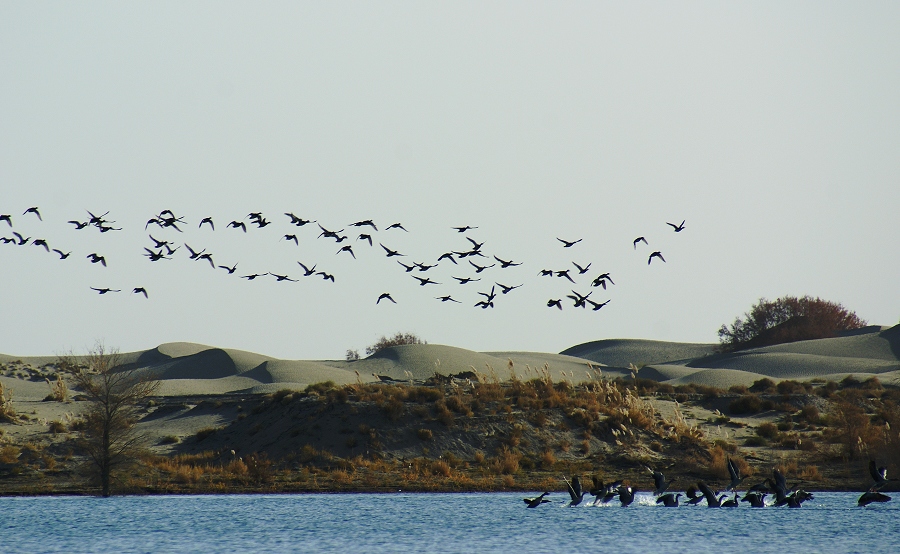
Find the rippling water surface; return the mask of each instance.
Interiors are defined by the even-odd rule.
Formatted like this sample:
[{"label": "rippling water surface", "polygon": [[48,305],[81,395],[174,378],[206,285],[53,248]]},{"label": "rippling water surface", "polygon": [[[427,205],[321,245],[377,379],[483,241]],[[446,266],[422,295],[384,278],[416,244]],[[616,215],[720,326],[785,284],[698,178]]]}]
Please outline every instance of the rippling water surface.
[{"label": "rippling water surface", "polygon": [[854,493],[819,493],[800,509],[766,508],[709,509],[704,506],[668,509],[654,505],[651,496],[639,496],[633,505],[624,509],[615,503],[602,507],[565,507],[566,494],[550,494],[553,503],[526,510],[520,494],[497,493],[459,494],[395,494],[167,496],[117,497],[106,499],[86,497],[46,497],[0,498],[0,552],[283,552],[328,551],[378,552],[592,551],[685,553],[710,552],[900,552],[900,497],[887,503],[859,509]]}]

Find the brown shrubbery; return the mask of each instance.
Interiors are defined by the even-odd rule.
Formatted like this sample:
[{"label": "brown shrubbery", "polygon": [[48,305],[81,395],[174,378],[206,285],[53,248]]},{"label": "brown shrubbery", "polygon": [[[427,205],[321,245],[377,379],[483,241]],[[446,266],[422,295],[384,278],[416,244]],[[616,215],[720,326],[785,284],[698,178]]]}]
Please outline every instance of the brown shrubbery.
[{"label": "brown shrubbery", "polygon": [[427,342],[416,335],[412,333],[405,333],[399,332],[391,337],[383,336],[372,345],[365,348],[366,355],[371,355],[385,348],[402,345],[427,344]]},{"label": "brown shrubbery", "polygon": [[866,325],[865,321],[839,304],[808,296],[800,297],[786,296],[773,301],[761,298],[743,318],[737,317],[730,327],[723,325],[718,331],[723,351],[735,351],[797,341],[835,337],[838,332],[860,328]]}]

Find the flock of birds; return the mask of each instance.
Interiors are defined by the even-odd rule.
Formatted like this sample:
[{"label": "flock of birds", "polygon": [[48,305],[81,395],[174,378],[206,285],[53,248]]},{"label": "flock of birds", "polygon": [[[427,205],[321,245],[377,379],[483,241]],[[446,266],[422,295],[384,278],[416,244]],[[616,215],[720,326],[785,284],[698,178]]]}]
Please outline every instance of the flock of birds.
[{"label": "flock of birds", "polygon": [[[736,508],[743,502],[755,508],[787,506],[791,508],[800,508],[803,503],[813,499],[813,494],[800,489],[798,484],[789,487],[783,473],[775,467],[772,477],[749,487],[742,498],[737,490],[746,477],[742,477],[736,464],[729,458],[727,464],[730,480],[724,491],[716,492],[702,480],[690,486],[682,493],[667,492],[671,484],[661,472],[646,467],[653,479],[653,493],[656,498],[656,504],[666,507],[679,507],[682,496],[686,505],[697,505],[704,501],[709,508]],[[594,497],[591,506],[606,505],[617,498],[623,508],[630,505],[635,501],[636,489],[623,484],[622,480],[606,483],[592,476],[592,488],[585,490],[578,476],[573,476],[571,481],[564,479],[570,496],[569,507],[580,505],[588,494]],[[878,467],[872,459],[869,463],[869,471],[874,483],[858,498],[858,507],[890,501],[891,497],[879,492],[887,483],[897,479],[888,479],[886,467]],[[536,508],[542,504],[552,502],[546,497],[551,493],[545,492],[535,497],[522,499],[528,508]],[[769,503],[765,500],[770,494],[773,498]],[[727,497],[729,492],[733,493],[732,498]]]},{"label": "flock of birds", "polygon": [[[415,286],[441,291],[434,299],[444,303],[464,304],[463,291],[480,288],[469,300],[475,308],[492,309],[500,299],[525,286],[525,281],[513,280],[505,270],[522,266],[523,262],[487,252],[484,242],[472,237],[478,227],[466,225],[451,228],[463,239],[456,246],[423,261],[417,261],[397,248],[391,247],[392,233],[409,233],[403,224],[396,222],[380,228],[372,219],[359,220],[337,229],[330,229],[313,219],[306,219],[287,211],[279,224],[292,226],[291,232],[282,232],[276,240],[301,245],[300,228],[306,228],[317,234],[316,240],[334,241],[335,255],[358,260],[362,249],[369,249],[396,263],[397,271],[406,274]],[[334,283],[341,278],[321,266],[327,263],[300,260],[296,262],[302,272],[294,274],[271,271],[239,272],[237,262],[224,263],[205,248],[198,248],[181,239],[188,228],[217,232],[214,217],[206,216],[193,223],[167,208],[149,218],[144,225],[148,242],[142,249],[142,255],[153,264],[185,255],[191,261],[208,263],[210,268],[249,281],[265,278],[290,284],[308,278]],[[562,310],[570,299],[572,307],[598,311],[610,303],[609,299],[598,301],[591,297],[596,291],[615,284],[609,271],[590,273],[594,262],[572,261],[569,267],[540,269],[536,276],[560,281],[570,293],[547,299],[545,306]],[[6,223],[12,236],[0,236],[0,243],[18,246],[37,246],[65,261],[73,252],[51,247],[47,239],[23,235],[15,228],[13,214],[0,214],[0,223]],[[102,234],[122,231],[115,221],[108,219],[109,212],[98,215],[86,210],[86,217],[67,221],[76,232],[94,228]],[[252,212],[240,219],[233,219],[225,225],[226,232],[249,233],[273,225],[273,218],[260,212]],[[135,294],[151,298],[145,286],[117,287],[97,285],[89,288],[100,296],[129,289]],[[583,238],[556,238],[561,248],[576,251]],[[105,255],[95,251],[84,256],[91,263],[107,268],[109,261]],[[375,305],[399,302],[392,291],[384,291],[374,298]],[[661,251],[655,250],[647,255],[647,265],[666,262]],[[451,268],[448,279],[427,273],[440,265]],[[650,245],[642,235],[631,242],[635,253]],[[20,216],[44,220],[37,206],[25,210]],[[678,224],[666,222],[676,234],[685,230],[685,220]]]}]

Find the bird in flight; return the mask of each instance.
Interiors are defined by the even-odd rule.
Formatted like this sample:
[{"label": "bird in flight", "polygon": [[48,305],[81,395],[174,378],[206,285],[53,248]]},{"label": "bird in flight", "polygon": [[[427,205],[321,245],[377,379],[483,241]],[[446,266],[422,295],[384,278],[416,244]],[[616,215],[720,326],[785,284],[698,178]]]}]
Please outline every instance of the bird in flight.
[{"label": "bird in flight", "polygon": [[11,226],[12,228],[11,215],[9,214],[0,214],[0,221],[6,221],[10,228]]},{"label": "bird in flight", "polygon": [[385,250],[386,254],[386,257],[403,256],[405,255],[399,253],[398,251],[392,250],[384,246],[383,244],[379,243],[381,247]]},{"label": "bird in flight", "polygon": [[147,252],[143,255],[148,257],[151,262],[155,262],[164,259],[171,259],[164,255],[161,250],[157,252],[149,249],[145,247],[144,250]]},{"label": "bird in flight", "polygon": [[342,252],[348,252],[355,260],[356,258],[351,245],[346,245],[339,249],[339,251],[335,254],[339,254]]},{"label": "bird in flight", "polygon": [[229,223],[226,227],[231,228],[240,229],[245,233],[247,232],[246,225],[244,222],[239,222],[235,220]]},{"label": "bird in flight", "polygon": [[329,280],[334,283],[335,279],[334,275],[330,274],[327,273],[323,271],[320,271],[315,274],[317,275],[321,275],[324,281],[325,280]]},{"label": "bird in flight", "polygon": [[254,274],[256,273],[244,276],[241,276],[241,278],[248,279],[246,280],[251,281],[255,279],[264,275],[265,274]]},{"label": "bird in flight", "polygon": [[447,252],[438,257],[437,261],[439,262],[444,259],[449,259],[453,264],[458,265],[457,261],[455,260],[454,255],[452,252]]},{"label": "bird in flight", "polygon": [[229,275],[235,273],[237,265],[239,264],[235,263],[232,267],[223,266],[221,265],[217,268],[221,268],[227,271]]},{"label": "bird in flight", "polygon": [[381,300],[389,300],[393,303],[396,304],[396,302],[392,297],[390,293],[382,293],[378,298],[376,302],[376,305],[380,303]]},{"label": "bird in flight", "polygon": [[462,285],[466,284],[470,282],[478,281],[482,280],[480,278],[476,279],[472,278],[462,278],[454,276],[451,276],[452,278],[457,280]]},{"label": "bird in flight", "polygon": [[602,286],[605,291],[606,289],[606,281],[609,281],[610,284],[615,284],[611,278],[609,273],[605,273],[600,275],[592,281],[592,287]]},{"label": "bird in flight", "polygon": [[582,275],[586,273],[589,269],[592,264],[593,263],[590,263],[586,266],[583,267],[578,264],[574,262],[571,263],[578,269],[579,275]]},{"label": "bird in flight", "polygon": [[495,297],[496,297],[495,288],[493,285],[490,293],[480,292],[477,293],[485,297],[487,302],[492,302]]},{"label": "bird in flight", "polygon": [[316,221],[304,220],[293,214],[294,213],[285,212],[284,215],[287,215],[291,220],[291,224],[300,227],[310,223],[315,222]]},{"label": "bird in flight", "polygon": [[651,254],[648,259],[648,264],[649,266],[652,261],[655,256],[664,262],[666,262],[660,251],[656,251],[652,253]]},{"label": "bird in flight", "polygon": [[475,304],[474,307],[481,307],[482,309],[493,308],[494,306],[493,302],[489,300],[483,300],[485,301],[480,301]]},{"label": "bird in flight", "polygon": [[205,247],[203,250],[199,251],[194,251],[189,245],[185,243],[184,246],[187,248],[190,253],[189,255],[191,259],[195,260],[199,258],[199,256],[205,252]]},{"label": "bird in flight", "polygon": [[214,224],[212,218],[210,217],[206,217],[201,220],[199,225],[198,228],[202,227],[203,223],[208,223],[213,231],[215,230]]},{"label": "bird in flight", "polygon": [[294,234],[285,234],[280,240],[290,241],[294,241],[296,245],[300,246],[299,245],[298,239],[296,235]]},{"label": "bird in flight", "polygon": [[492,264],[488,266],[480,266],[476,264],[471,261],[469,261],[470,265],[471,265],[475,268],[476,272],[476,273],[480,273],[487,269],[495,266],[497,264]]},{"label": "bird in flight", "polygon": [[609,304],[610,300],[600,303],[595,302],[588,299],[585,299],[588,303],[592,305],[592,311],[597,311],[604,307],[605,305]]},{"label": "bird in flight", "polygon": [[43,246],[48,253],[50,250],[48,245],[45,239],[35,239],[32,241],[32,245]]},{"label": "bird in flight", "polygon": [[407,273],[412,272],[417,267],[414,265],[407,265],[399,261],[396,262],[403,267]]},{"label": "bird in flight", "polygon": [[539,274],[541,276],[550,276],[552,277],[554,272],[553,270],[543,269],[542,269]]},{"label": "bird in flight", "polygon": [[38,207],[31,207],[24,211],[23,214],[24,215],[28,213],[34,213],[38,218],[38,219],[42,221],[42,218],[40,213]]},{"label": "bird in flight", "polygon": [[678,233],[682,231],[685,227],[685,220],[683,220],[680,225],[676,225],[672,223],[667,222],[667,225],[669,225],[673,227],[674,232]]},{"label": "bird in flight", "polygon": [[569,248],[582,241],[583,239],[580,238],[574,241],[568,241],[557,237],[557,240],[563,243],[563,247],[565,248]]},{"label": "bird in flight", "polygon": [[17,232],[13,231],[13,235],[18,239],[17,246],[21,246],[25,244],[32,239],[30,238],[32,237],[24,237],[20,234]]},{"label": "bird in flight", "polygon": [[143,294],[147,299],[148,297],[147,290],[143,287],[135,287],[133,290],[133,294]]},{"label": "bird in flight", "polygon": [[648,244],[647,240],[643,236],[637,237],[639,238],[634,239],[633,244],[635,250],[636,248],[638,243],[640,242],[644,242],[644,244]]},{"label": "bird in flight", "polygon": [[522,263],[516,263],[512,261],[509,261],[503,260],[496,256],[493,256],[495,260],[496,260],[501,263],[501,269],[511,267],[522,265]]},{"label": "bird in flight", "polygon": [[576,291],[572,290],[573,295],[568,295],[566,296],[574,301],[574,307],[586,308],[585,302],[592,293],[593,291],[588,293],[587,295],[582,295]]},{"label": "bird in flight", "polygon": [[96,291],[101,295],[111,292],[121,292],[121,290],[106,288],[101,288],[89,287],[93,290]]},{"label": "bird in flight", "polygon": [[80,222],[76,220],[70,220],[66,222],[75,225],[75,230],[81,230],[90,225],[90,222]]},{"label": "bird in flight", "polygon": [[514,286],[507,286],[503,284],[499,283],[494,283],[501,288],[501,290],[502,294],[506,294],[511,291],[524,285],[522,285],[522,284]]},{"label": "bird in flight", "polygon": [[424,286],[428,284],[441,284],[434,281],[433,281],[429,278],[423,278],[413,275],[412,277],[415,279],[419,281],[420,286]]},{"label": "bird in flight", "polygon": [[549,299],[547,303],[547,307],[556,307],[560,310],[562,310],[561,299]]},{"label": "bird in flight", "polygon": [[58,254],[60,258],[58,259],[63,260],[64,260],[68,258],[70,256],[71,252],[65,253],[58,249],[53,249],[52,251]]},{"label": "bird in flight", "polygon": [[315,274],[316,266],[317,265],[313,265],[312,268],[308,268],[306,265],[301,262],[296,262],[303,268],[305,277],[311,276]]},{"label": "bird in flight", "polygon": [[366,226],[370,226],[373,230],[378,231],[377,227],[371,219],[367,219],[369,220],[364,220],[353,223],[349,226],[359,227]]},{"label": "bird in flight", "polygon": [[465,237],[473,246],[471,253],[472,252],[478,252],[482,247],[485,243],[483,242],[480,243],[469,237]]},{"label": "bird in flight", "polygon": [[204,259],[208,261],[213,269],[215,269],[215,264],[210,253],[203,253],[199,255],[198,255],[196,259],[197,260]]},{"label": "bird in flight", "polygon": [[454,299],[449,295],[445,296],[435,298],[442,301],[443,302],[449,302],[447,301],[458,303],[462,303]]},{"label": "bird in flight", "polygon": [[555,274],[558,277],[564,277],[574,284],[575,282],[569,274],[569,270],[562,270],[560,271],[556,271]]},{"label": "bird in flight", "polygon": [[276,278],[277,282],[286,281],[293,282],[297,282],[297,280],[289,278],[287,275],[282,275],[276,274],[269,272],[268,274]]},{"label": "bird in flight", "polygon": [[358,240],[366,240],[369,242],[370,246],[373,246],[373,240],[370,234],[360,234],[357,239]]},{"label": "bird in flight", "polygon": [[432,268],[437,267],[437,264],[429,265],[430,264],[419,263],[417,262],[413,264],[417,267],[420,272],[424,272],[427,271]]},{"label": "bird in flight", "polygon": [[469,230],[477,229],[479,227],[467,226],[464,226],[460,227],[454,227],[452,228],[460,233],[463,233]]},{"label": "bird in flight", "polygon": [[399,223],[394,223],[390,225],[386,228],[387,230],[396,228],[408,232],[403,226],[402,224],[398,222]]},{"label": "bird in flight", "polygon": [[101,263],[104,267],[108,266],[104,257],[96,253],[91,253],[85,258],[90,259],[91,263]]}]

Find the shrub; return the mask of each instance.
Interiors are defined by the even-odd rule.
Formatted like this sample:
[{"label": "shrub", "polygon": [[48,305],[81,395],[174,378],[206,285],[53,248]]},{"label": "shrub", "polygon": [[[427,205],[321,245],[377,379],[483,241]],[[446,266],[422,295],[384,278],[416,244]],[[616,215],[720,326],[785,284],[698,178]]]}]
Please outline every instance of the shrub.
[{"label": "shrub", "polygon": [[754,382],[750,388],[750,392],[759,393],[771,393],[775,391],[776,387],[775,382],[768,378],[764,378]]},{"label": "shrub", "polygon": [[67,432],[67,427],[63,422],[58,420],[54,420],[49,423],[49,431],[54,434],[63,433]]},{"label": "shrub", "polygon": [[732,401],[729,405],[729,411],[734,414],[755,414],[762,411],[762,401],[756,394],[748,394],[740,397]]},{"label": "shrub", "polygon": [[383,336],[374,343],[373,345],[366,347],[366,354],[371,355],[385,348],[402,345],[427,344],[427,341],[425,341],[413,333],[407,333],[397,332],[394,336],[390,337]]},{"label": "shrub", "polygon": [[756,430],[757,435],[766,439],[774,439],[778,436],[779,432],[777,427],[775,424],[768,422],[759,425]]},{"label": "shrub", "polygon": [[433,437],[433,433],[430,429],[422,428],[417,431],[417,435],[419,439],[425,441],[431,441]]},{"label": "shrub", "polygon": [[160,440],[159,444],[164,445],[171,444],[175,444],[179,442],[179,437],[174,435],[169,435],[160,439]]},{"label": "shrub", "polygon": [[762,297],[743,318],[737,317],[731,326],[722,325],[718,332],[723,351],[732,351],[798,341],[834,337],[841,331],[860,328],[866,325],[865,321],[839,304],[808,296],[800,297],[785,296],[772,302]]},{"label": "shrub", "polygon": [[196,438],[197,442],[201,442],[218,431],[219,430],[215,428],[210,427],[199,430],[196,434]]},{"label": "shrub", "polygon": [[346,360],[349,361],[356,361],[360,359],[360,355],[358,351],[349,349],[346,352]]}]

